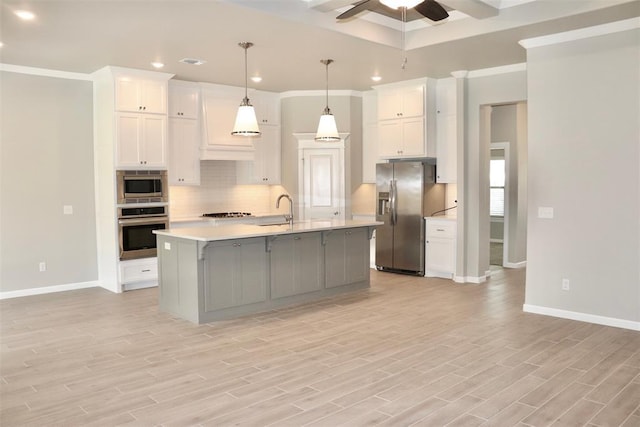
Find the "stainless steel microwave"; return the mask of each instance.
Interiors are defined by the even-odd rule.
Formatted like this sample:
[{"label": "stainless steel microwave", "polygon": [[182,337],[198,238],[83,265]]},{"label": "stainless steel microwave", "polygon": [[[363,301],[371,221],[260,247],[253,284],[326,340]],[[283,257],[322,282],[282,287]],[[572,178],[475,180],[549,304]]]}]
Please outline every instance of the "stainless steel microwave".
[{"label": "stainless steel microwave", "polygon": [[129,171],[121,170],[116,172],[117,182],[117,204],[142,203],[164,203],[168,202],[168,189],[167,172],[163,170],[151,170]]}]

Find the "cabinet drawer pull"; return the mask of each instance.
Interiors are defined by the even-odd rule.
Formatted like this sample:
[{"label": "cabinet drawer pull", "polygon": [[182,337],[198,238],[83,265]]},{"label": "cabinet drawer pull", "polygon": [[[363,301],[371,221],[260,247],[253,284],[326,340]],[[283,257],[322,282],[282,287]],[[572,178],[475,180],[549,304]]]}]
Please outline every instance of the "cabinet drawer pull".
[{"label": "cabinet drawer pull", "polygon": [[152,270],[148,269],[145,269],[141,271],[144,273],[145,272],[149,272]]},{"label": "cabinet drawer pull", "polygon": [[435,230],[439,231],[445,231],[445,229],[439,228]]}]

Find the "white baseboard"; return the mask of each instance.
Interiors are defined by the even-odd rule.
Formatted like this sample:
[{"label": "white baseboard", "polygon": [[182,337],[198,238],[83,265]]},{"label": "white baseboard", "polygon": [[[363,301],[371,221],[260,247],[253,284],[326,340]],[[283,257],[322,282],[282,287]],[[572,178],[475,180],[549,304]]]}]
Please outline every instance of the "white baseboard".
[{"label": "white baseboard", "polygon": [[0,292],[0,300],[26,296],[45,294],[52,293],[96,287],[100,287],[99,282],[97,281],[90,281],[88,282],[83,282],[51,286],[11,291]]},{"label": "white baseboard", "polygon": [[503,267],[510,268],[522,268],[526,267],[526,261],[523,261],[514,263],[510,262],[505,262],[503,266]]},{"label": "white baseboard", "polygon": [[472,283],[477,284],[485,282],[487,280],[487,276],[486,275],[482,276],[474,277],[476,276],[458,276],[454,275],[453,280],[454,282],[459,283]]},{"label": "white baseboard", "polygon": [[631,321],[627,320],[607,317],[585,313],[576,312],[546,307],[527,304],[523,304],[523,311],[525,312],[544,315],[561,318],[615,327],[637,331],[640,331],[640,322]]}]

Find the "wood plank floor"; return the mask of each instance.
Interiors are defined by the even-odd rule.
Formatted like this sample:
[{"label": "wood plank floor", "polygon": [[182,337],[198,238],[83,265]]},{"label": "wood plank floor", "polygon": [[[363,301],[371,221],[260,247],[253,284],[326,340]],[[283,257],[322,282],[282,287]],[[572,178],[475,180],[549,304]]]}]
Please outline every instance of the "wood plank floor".
[{"label": "wood plank floor", "polygon": [[524,313],[524,270],[496,270],[487,284],[462,286],[446,280],[419,278],[372,271],[372,288],[302,306],[290,307],[256,316],[198,326],[157,311],[157,288],[114,294],[98,288],[0,301],[1,318],[0,385],[0,426],[44,425],[219,426],[236,425],[259,426],[359,426],[370,425],[395,426],[640,426],[640,333],[626,330]]}]

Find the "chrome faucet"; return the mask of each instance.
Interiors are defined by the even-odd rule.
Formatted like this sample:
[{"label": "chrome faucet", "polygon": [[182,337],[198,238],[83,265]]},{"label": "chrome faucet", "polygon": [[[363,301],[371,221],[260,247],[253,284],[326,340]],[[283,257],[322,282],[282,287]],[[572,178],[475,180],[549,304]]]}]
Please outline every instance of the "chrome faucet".
[{"label": "chrome faucet", "polygon": [[276,209],[280,208],[279,207],[280,201],[283,197],[284,198],[288,199],[289,203],[289,215],[285,215],[285,218],[289,223],[291,226],[293,223],[293,202],[291,198],[288,194],[281,194],[278,198],[276,204]]}]

